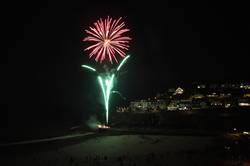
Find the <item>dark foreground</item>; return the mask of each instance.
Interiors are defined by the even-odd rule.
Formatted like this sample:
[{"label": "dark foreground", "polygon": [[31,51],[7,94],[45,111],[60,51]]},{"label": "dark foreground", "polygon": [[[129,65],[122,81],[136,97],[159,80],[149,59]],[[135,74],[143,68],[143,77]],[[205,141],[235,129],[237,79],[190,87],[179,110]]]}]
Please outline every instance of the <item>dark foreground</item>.
[{"label": "dark foreground", "polygon": [[246,136],[242,137],[236,133],[229,135],[219,134],[217,133],[203,134],[199,132],[189,132],[189,133],[181,131],[172,131],[167,133],[153,132],[147,131],[148,134],[142,132],[143,130],[137,133],[134,131],[124,131],[116,130],[114,131],[106,131],[102,133],[94,133],[86,136],[61,140],[29,144],[1,147],[1,156],[0,165],[9,166],[32,166],[36,165],[47,166],[65,166],[69,165],[76,166],[98,166],[102,165],[113,166],[156,166],[187,165],[194,166],[205,165],[209,166],[214,165],[224,165],[228,166],[237,165],[250,165],[247,147],[249,148],[249,138]]}]

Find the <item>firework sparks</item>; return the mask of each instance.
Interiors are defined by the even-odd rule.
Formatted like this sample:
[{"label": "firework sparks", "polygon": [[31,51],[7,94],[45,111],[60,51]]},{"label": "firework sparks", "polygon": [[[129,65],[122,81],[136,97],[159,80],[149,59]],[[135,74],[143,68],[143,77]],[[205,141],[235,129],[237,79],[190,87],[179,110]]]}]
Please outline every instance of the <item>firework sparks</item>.
[{"label": "firework sparks", "polygon": [[[95,73],[97,73],[97,77],[99,84],[100,85],[103,96],[105,108],[106,124],[108,124],[109,120],[109,102],[112,92],[114,93],[118,93],[120,92],[114,91],[112,91],[114,85],[114,81],[116,77],[116,74],[114,73],[113,72],[111,76],[108,76],[98,75],[98,73],[95,68],[92,67],[87,65],[82,65],[82,67],[91,71]],[[122,60],[116,70],[118,72],[122,66],[126,63],[127,59],[131,56],[128,55]]]},{"label": "firework sparks", "polygon": [[94,68],[87,65],[82,65],[82,67],[83,67],[90,70],[95,72],[97,70],[95,69]]},{"label": "firework sparks", "polygon": [[129,42],[131,38],[127,36],[124,36],[124,33],[129,31],[129,29],[125,28],[125,23],[121,21],[121,17],[117,20],[107,17],[104,21],[100,18],[97,22],[94,23],[94,27],[89,27],[89,30],[85,30],[85,31],[89,36],[85,37],[82,41],[87,41],[92,43],[92,45],[91,45],[84,50],[86,51],[90,51],[89,56],[90,58],[94,56],[95,56],[95,61],[101,63],[103,60],[108,59],[110,63],[113,63],[113,60],[118,63],[117,59],[115,55],[117,52],[121,57],[125,58],[125,51],[128,50],[129,46]]}]

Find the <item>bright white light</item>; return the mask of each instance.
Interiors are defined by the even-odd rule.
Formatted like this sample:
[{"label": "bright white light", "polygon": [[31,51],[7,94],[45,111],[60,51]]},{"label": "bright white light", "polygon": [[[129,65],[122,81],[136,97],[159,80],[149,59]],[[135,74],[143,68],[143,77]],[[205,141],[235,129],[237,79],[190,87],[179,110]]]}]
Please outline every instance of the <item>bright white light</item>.
[{"label": "bright white light", "polygon": [[229,103],[225,104],[225,108],[229,108],[231,105],[232,104]]},{"label": "bright white light", "polygon": [[244,131],[243,134],[248,135],[249,135],[249,132]]},{"label": "bright white light", "polygon": [[250,106],[250,103],[239,103],[239,106]]},{"label": "bright white light", "polygon": [[106,80],[105,81],[106,86],[108,86],[109,82],[110,81]]},{"label": "bright white light", "polygon": [[104,129],[111,128],[109,126],[103,125],[98,125],[97,124],[98,128]]}]

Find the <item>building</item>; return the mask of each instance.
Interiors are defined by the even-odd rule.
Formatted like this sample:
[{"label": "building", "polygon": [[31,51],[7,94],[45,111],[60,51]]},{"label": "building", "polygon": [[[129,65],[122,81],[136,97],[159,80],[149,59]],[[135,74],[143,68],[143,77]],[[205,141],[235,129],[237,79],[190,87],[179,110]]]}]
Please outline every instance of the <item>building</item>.
[{"label": "building", "polygon": [[142,100],[130,102],[130,106],[129,106],[131,111],[134,112],[158,112],[162,110],[166,110],[167,109],[167,105],[166,100],[162,100],[158,99],[159,100]]}]

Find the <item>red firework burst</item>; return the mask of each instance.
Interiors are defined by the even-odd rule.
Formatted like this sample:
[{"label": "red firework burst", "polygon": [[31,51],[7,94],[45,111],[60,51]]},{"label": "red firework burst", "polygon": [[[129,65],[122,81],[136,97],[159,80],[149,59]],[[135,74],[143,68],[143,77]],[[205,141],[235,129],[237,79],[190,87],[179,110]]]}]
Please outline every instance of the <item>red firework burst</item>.
[{"label": "red firework burst", "polygon": [[122,20],[121,16],[118,20],[113,19],[108,16],[103,22],[102,18],[101,18],[94,23],[94,27],[89,27],[89,30],[85,30],[85,32],[89,35],[82,40],[84,41],[88,41],[93,43],[93,44],[85,49],[85,51],[90,51],[89,56],[90,59],[93,56],[95,56],[95,61],[100,62],[100,63],[107,58],[109,59],[110,63],[113,63],[113,60],[117,61],[115,54],[118,53],[121,57],[125,57],[125,50],[128,50],[129,46],[128,44],[131,39],[130,37],[126,36],[124,36],[124,33],[129,31],[129,29],[125,28],[125,23],[120,21]]}]

